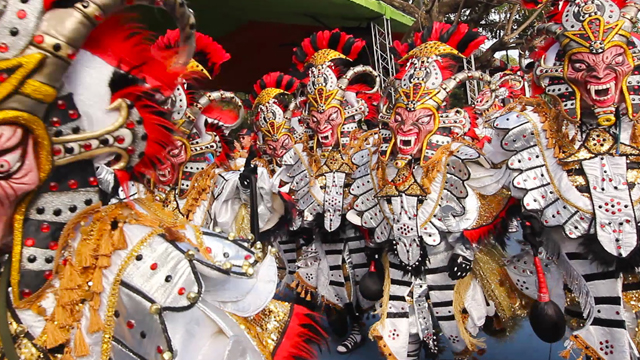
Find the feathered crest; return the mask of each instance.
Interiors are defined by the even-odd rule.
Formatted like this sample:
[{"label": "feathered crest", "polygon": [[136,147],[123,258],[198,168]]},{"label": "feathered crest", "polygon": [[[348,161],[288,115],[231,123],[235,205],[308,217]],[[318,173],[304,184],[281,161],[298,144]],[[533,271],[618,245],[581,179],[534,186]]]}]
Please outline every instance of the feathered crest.
[{"label": "feathered crest", "polygon": [[142,80],[146,83],[161,90],[165,96],[169,94],[174,90],[178,78],[185,69],[173,67],[170,61],[171,57],[166,51],[152,53],[151,48],[154,42],[155,34],[136,22],[137,16],[132,14],[123,14],[109,17],[92,31],[82,49],[100,58],[115,68],[120,69]]},{"label": "feathered crest", "polygon": [[[196,48],[192,59],[205,68],[212,77],[218,74],[220,69],[220,65],[230,59],[231,57],[220,44],[216,42],[209,36],[196,32]],[[163,52],[170,51],[177,52],[179,46],[180,34],[179,28],[174,30],[168,30],[166,34],[160,38],[153,44],[152,51],[157,52]]]},{"label": "feathered crest", "polygon": [[253,90],[250,96],[250,100],[252,104],[253,104],[262,92],[266,89],[277,89],[291,94],[295,92],[300,82],[299,80],[291,76],[284,74],[280,72],[273,72],[265,75],[253,86]]},{"label": "feathered crest", "polygon": [[438,22],[434,22],[433,24],[425,28],[423,32],[415,33],[412,40],[407,43],[402,43],[396,40],[393,45],[392,51],[397,60],[401,59],[407,55],[416,48],[428,42],[439,42],[447,45],[456,50],[461,54],[468,57],[476,50],[487,40],[486,36],[481,35],[476,29],[470,29],[468,25],[463,23],[453,26],[449,24]]},{"label": "feathered crest", "polygon": [[136,152],[144,152],[144,154],[134,166],[132,170],[134,177],[140,178],[145,175],[154,180],[155,174],[156,164],[162,161],[166,156],[166,150],[173,141],[173,125],[168,119],[168,111],[157,104],[156,97],[157,91],[144,86],[132,86],[119,91],[112,96],[112,101],[119,99],[125,99],[129,101],[138,112],[143,123],[147,139],[145,149],[135,149]]},{"label": "feathered crest", "polygon": [[[342,58],[351,60],[355,60],[365,45],[365,41],[354,37],[343,32],[338,29],[331,31],[326,30],[318,32],[305,39],[299,47],[294,48],[293,62],[299,71],[303,70],[306,64],[310,62],[317,53],[322,50],[333,50],[333,58]],[[324,60],[332,60],[330,57]]]}]

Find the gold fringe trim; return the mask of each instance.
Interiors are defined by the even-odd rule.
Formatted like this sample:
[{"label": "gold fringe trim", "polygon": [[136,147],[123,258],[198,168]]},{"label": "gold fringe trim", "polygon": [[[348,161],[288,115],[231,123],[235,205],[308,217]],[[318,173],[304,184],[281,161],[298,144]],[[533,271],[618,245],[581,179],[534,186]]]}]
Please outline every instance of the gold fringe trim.
[{"label": "gold fringe trim", "polygon": [[464,301],[472,283],[473,279],[473,275],[467,275],[466,277],[457,281],[454,288],[453,306],[455,319],[456,319],[461,337],[465,342],[469,350],[474,352],[481,348],[487,347],[483,339],[476,339],[467,331],[463,317],[462,311],[465,306]]},{"label": "gold fringe trim", "polygon": [[[132,203],[120,203],[107,206],[94,208],[89,212],[85,212],[81,219],[75,218],[67,224],[60,239],[60,249],[69,250],[67,246],[76,236],[78,226],[81,237],[72,258],[56,259],[56,269],[60,282],[57,292],[57,301],[52,313],[47,319],[42,334],[38,339],[38,343],[48,349],[64,344],[69,348],[71,344],[72,330],[77,328],[73,342],[73,353],[68,352],[62,357],[68,360],[88,355],[90,351],[81,326],[84,306],[89,306],[90,313],[88,328],[88,333],[95,333],[104,330],[105,334],[109,331],[99,313],[101,303],[100,294],[104,291],[103,278],[103,271],[110,266],[112,253],[117,250],[124,250],[128,248],[127,241],[123,228],[124,224],[136,224],[154,229],[146,238],[147,240],[163,231],[169,239],[180,241],[188,241],[198,248],[204,256],[208,257],[199,228],[193,228],[196,235],[195,243],[178,231],[184,229],[190,224],[179,214],[170,212],[162,208],[161,204],[154,203],[151,197],[135,200],[146,212],[137,211]],[[63,253],[59,249],[58,256]]]},{"label": "gold fringe trim", "polygon": [[203,201],[209,198],[211,190],[217,176],[218,165],[214,163],[210,165],[205,169],[195,174],[190,186],[186,193],[179,198],[186,198],[185,205],[180,209],[186,219],[192,221],[197,209]]},{"label": "gold fringe trim", "polygon": [[385,273],[385,277],[383,287],[383,297],[381,300],[381,305],[380,309],[376,311],[380,316],[380,320],[372,325],[369,332],[369,338],[375,341],[376,335],[380,335],[378,327],[386,321],[389,302],[391,282],[390,275],[388,253],[384,252],[381,260]]},{"label": "gold fringe trim", "polygon": [[442,174],[442,169],[447,166],[445,162],[456,151],[451,149],[451,144],[446,144],[448,145],[444,145],[438,149],[432,158],[422,165],[423,173],[421,180],[421,184],[424,189],[428,193],[430,193],[431,184],[435,179],[438,175]]},{"label": "gold fringe trim", "polygon": [[[572,335],[569,340],[575,345],[575,347],[581,350],[581,358],[585,355],[589,356],[593,360],[604,360],[597,351],[578,335]],[[571,353],[571,346],[565,351],[569,350],[569,353]],[[559,353],[563,355],[564,351]]]},{"label": "gold fringe trim", "polygon": [[527,316],[532,300],[529,299],[518,289],[513,284],[504,266],[503,260],[507,255],[497,245],[493,244],[488,246],[483,246],[475,255],[472,267],[472,274],[479,282],[487,299],[494,303],[497,313],[508,332],[512,331],[517,325],[517,319]]}]

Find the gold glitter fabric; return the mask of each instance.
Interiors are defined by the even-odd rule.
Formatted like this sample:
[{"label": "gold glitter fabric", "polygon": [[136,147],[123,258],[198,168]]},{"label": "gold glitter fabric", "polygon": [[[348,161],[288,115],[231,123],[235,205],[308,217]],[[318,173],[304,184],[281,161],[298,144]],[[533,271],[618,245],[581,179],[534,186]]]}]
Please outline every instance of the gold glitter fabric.
[{"label": "gold glitter fabric", "polygon": [[493,222],[507,204],[511,196],[510,191],[503,188],[496,193],[489,195],[484,195],[479,193],[475,194],[478,198],[478,203],[482,205],[479,208],[479,214],[476,222],[472,225],[472,229],[487,225]]},{"label": "gold glitter fabric", "polygon": [[504,252],[495,244],[483,247],[475,254],[472,271],[475,277],[480,283],[487,298],[495,304],[496,311],[502,321],[505,328],[509,331],[513,329],[518,319],[527,315],[530,304],[530,300],[515,287],[505,269],[503,260],[506,256]]},{"label": "gold glitter fabric", "polygon": [[286,91],[276,88],[268,88],[263,90],[262,90],[258,96],[257,97],[254,104],[254,109],[261,105],[265,104],[275,97],[277,95]]},{"label": "gold glitter fabric", "polygon": [[400,62],[401,62],[414,57],[428,57],[441,55],[446,54],[451,54],[455,55],[462,56],[457,50],[446,44],[438,41],[430,41],[425,43],[424,43],[409,52]]},{"label": "gold glitter fabric", "polygon": [[389,196],[397,196],[401,193],[413,196],[418,196],[425,197],[429,194],[417,182],[413,174],[413,170],[411,165],[406,165],[399,170],[391,181],[385,179],[383,183],[386,185],[383,188],[377,195],[382,197]]},{"label": "gold glitter fabric", "polygon": [[240,206],[236,215],[234,224],[235,226],[235,232],[239,238],[249,238],[251,233],[250,216],[250,211],[248,205],[243,203]]},{"label": "gold glitter fabric", "polygon": [[229,313],[230,316],[234,319],[253,341],[254,345],[258,348],[266,360],[271,360],[273,352],[278,344],[281,336],[285,330],[289,319],[292,305],[285,302],[275,300],[271,300],[267,306],[256,315],[245,318]]},{"label": "gold glitter fabric", "polygon": [[[27,333],[27,328],[23,325],[16,322],[13,318],[10,311],[7,315],[9,323],[9,330],[12,335],[15,349],[21,360],[31,360],[58,359],[54,356],[45,357],[43,351],[25,336]],[[4,346],[0,343],[0,358],[5,359],[4,350]]]},{"label": "gold glitter fabric", "polygon": [[347,59],[347,57],[339,52],[331,49],[321,49],[315,53],[307,63],[310,63],[316,66],[323,64],[334,59],[342,58],[343,59]]},{"label": "gold glitter fabric", "polygon": [[[631,291],[623,291],[623,298],[626,304],[630,306],[633,311],[636,312],[640,311],[640,290],[633,290]],[[625,274],[623,278],[623,283],[626,284],[636,283],[640,282],[640,276],[637,274]]]}]

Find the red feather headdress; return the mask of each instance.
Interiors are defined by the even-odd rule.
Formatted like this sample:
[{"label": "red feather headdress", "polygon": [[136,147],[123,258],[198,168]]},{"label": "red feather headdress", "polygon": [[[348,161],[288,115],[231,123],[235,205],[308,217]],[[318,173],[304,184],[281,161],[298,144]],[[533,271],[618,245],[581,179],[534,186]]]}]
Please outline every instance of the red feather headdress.
[{"label": "red feather headdress", "polygon": [[412,40],[407,43],[402,43],[396,40],[393,45],[392,51],[397,60],[406,56],[414,49],[425,43],[435,41],[448,45],[463,55],[468,57],[475,51],[487,40],[487,37],[482,35],[475,29],[470,29],[468,25],[463,23],[454,26],[444,23],[436,22],[425,28],[424,32],[415,33]]},{"label": "red feather headdress", "polygon": [[356,59],[365,45],[365,41],[354,37],[343,32],[338,29],[331,31],[320,31],[303,40],[302,44],[294,49],[293,62],[299,71],[304,70],[305,65],[311,61],[315,54],[322,50],[329,49],[337,53],[335,59],[339,57],[352,60]]},{"label": "red feather headdress", "polygon": [[250,95],[250,100],[253,105],[264,90],[269,88],[281,90],[283,92],[293,94],[299,85],[300,81],[291,76],[284,74],[280,72],[272,72],[263,76],[259,81],[254,84],[252,93]]},{"label": "red feather headdress", "polygon": [[[220,65],[231,58],[230,54],[225,51],[223,47],[209,36],[196,32],[196,45],[193,60],[202,66],[209,74],[212,77],[218,74],[220,70]],[[167,51],[172,51],[177,52],[179,46],[180,34],[179,28],[174,30],[168,30],[166,34],[158,39],[152,47],[152,51],[161,53]]]},{"label": "red feather headdress", "polygon": [[174,68],[169,60],[171,56],[166,52],[158,53],[152,53],[151,49],[155,35],[140,24],[135,22],[136,16],[131,14],[123,14],[109,17],[92,31],[82,49],[100,58],[115,68],[120,69],[142,80],[149,85],[162,91],[164,95],[170,94],[174,89],[178,78],[185,69]]}]

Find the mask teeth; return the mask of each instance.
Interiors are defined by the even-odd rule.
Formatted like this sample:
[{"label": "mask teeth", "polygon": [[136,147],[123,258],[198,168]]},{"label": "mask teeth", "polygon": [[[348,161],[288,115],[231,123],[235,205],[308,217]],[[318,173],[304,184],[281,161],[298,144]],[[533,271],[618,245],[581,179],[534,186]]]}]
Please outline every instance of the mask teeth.
[{"label": "mask teeth", "polygon": [[615,113],[616,106],[611,106],[613,107],[601,108],[595,108],[594,111],[597,117],[599,125],[604,126],[611,126],[616,122]]}]

